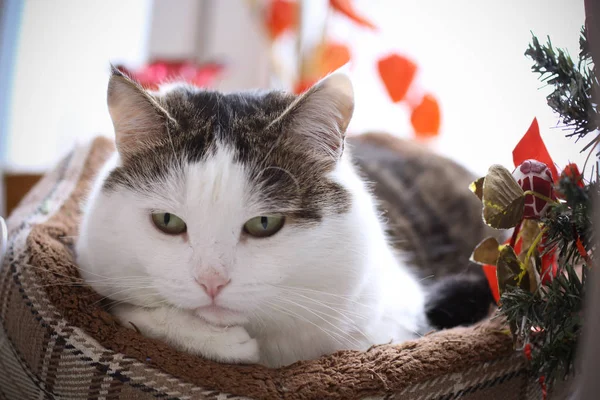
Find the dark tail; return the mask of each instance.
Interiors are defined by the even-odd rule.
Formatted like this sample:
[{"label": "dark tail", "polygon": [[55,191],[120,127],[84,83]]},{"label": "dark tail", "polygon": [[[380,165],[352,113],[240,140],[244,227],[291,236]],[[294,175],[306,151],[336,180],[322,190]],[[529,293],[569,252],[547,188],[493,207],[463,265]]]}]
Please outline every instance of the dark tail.
[{"label": "dark tail", "polygon": [[483,319],[490,314],[490,306],[495,303],[486,278],[482,273],[466,273],[445,277],[428,287],[428,292],[426,308],[426,314],[430,325],[435,328],[440,329],[471,325]]}]

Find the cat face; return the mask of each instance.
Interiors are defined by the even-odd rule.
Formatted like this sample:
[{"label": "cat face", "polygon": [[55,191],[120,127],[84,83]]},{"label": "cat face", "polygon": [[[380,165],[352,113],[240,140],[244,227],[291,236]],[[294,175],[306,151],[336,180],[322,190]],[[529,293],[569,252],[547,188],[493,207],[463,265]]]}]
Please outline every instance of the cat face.
[{"label": "cat face", "polygon": [[[285,294],[294,291],[303,295],[322,292],[345,294],[358,284],[361,275],[351,267],[360,262],[360,255],[354,252],[364,238],[360,227],[354,225],[351,187],[354,181],[348,178],[349,163],[343,158],[344,134],[353,110],[352,89],[347,77],[333,74],[299,97],[275,92],[234,94],[220,94],[181,86],[164,93],[149,93],[115,70],[109,85],[108,105],[115,128],[118,153],[114,168],[108,170],[89,207],[82,229],[79,247],[84,278],[101,293],[114,299],[145,306],[168,305],[191,310],[210,322],[223,325],[242,324],[256,316],[279,313],[302,305]],[[94,279],[93,271],[120,278],[120,284]]]}]

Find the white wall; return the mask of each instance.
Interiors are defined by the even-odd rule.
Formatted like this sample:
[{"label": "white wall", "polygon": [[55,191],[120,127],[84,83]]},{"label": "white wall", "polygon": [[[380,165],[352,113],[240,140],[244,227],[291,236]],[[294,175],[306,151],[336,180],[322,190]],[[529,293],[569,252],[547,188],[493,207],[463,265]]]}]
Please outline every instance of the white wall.
[{"label": "white wall", "polygon": [[106,87],[109,74],[109,62],[135,64],[143,63],[147,56],[147,38],[152,0],[25,0],[20,38],[18,43],[10,114],[7,159],[7,168],[22,171],[42,171],[51,166],[79,140],[84,141],[99,133],[112,136],[112,126],[106,106]]},{"label": "white wall", "polygon": [[[339,18],[334,19],[333,36],[351,42],[357,59],[351,70],[355,80],[357,99],[355,118],[350,128],[354,132],[379,129],[405,136],[410,136],[409,116],[402,106],[390,104],[376,72],[375,60],[389,50],[398,50],[416,59],[420,67],[419,81],[439,97],[442,108],[442,134],[431,146],[483,174],[492,162],[512,166],[511,151],[534,117],[538,117],[543,136],[555,161],[562,165],[569,160],[582,161],[579,150],[582,146],[564,138],[563,132],[555,128],[557,120],[545,103],[547,91],[530,70],[531,63],[523,54],[530,40],[530,30],[541,38],[550,33],[555,44],[567,47],[574,56],[578,53],[578,34],[584,19],[583,0],[474,1],[466,0],[355,0],[356,7],[381,27],[377,33],[359,29]],[[267,46],[257,21],[250,13],[245,0],[51,0],[25,0],[22,30],[15,69],[8,155],[9,168],[42,170],[50,166],[71,147],[74,140],[85,140],[98,133],[111,135],[112,128],[104,102],[109,60],[138,64],[146,61],[149,55],[195,57],[201,60],[222,57],[231,62],[230,69],[218,86],[225,90],[266,86],[268,81]],[[309,2],[315,10],[324,4],[323,0]],[[317,15],[313,32],[319,32]],[[155,16],[149,18],[154,3]]]},{"label": "white wall", "polygon": [[150,34],[149,47],[150,58],[185,59],[195,59],[204,39],[202,34],[203,26],[199,23],[204,17],[206,5],[213,0],[177,0],[176,4],[171,0],[153,0]]},{"label": "white wall", "polygon": [[356,132],[371,129],[383,129],[404,136],[410,136],[409,114],[402,107],[388,103],[381,81],[377,79],[375,60],[387,51],[395,49],[415,59],[421,68],[418,79],[440,99],[442,110],[442,134],[432,145],[438,150],[483,174],[492,163],[500,163],[508,167],[512,167],[512,149],[528,128],[533,118],[537,116],[543,137],[555,162],[562,166],[572,159],[583,163],[583,157],[579,152],[584,143],[566,139],[563,132],[556,126],[557,118],[546,104],[545,97],[549,92],[530,69],[532,62],[523,55],[530,41],[532,31],[545,42],[546,35],[550,35],[554,45],[565,47],[577,58],[579,33],[584,20],[583,0],[506,0],[502,1],[440,0],[355,0],[358,9],[374,21],[381,28],[377,34],[359,30],[344,23],[336,23],[335,35],[354,44],[357,61],[352,68],[356,81],[357,104],[355,118],[350,128]]}]

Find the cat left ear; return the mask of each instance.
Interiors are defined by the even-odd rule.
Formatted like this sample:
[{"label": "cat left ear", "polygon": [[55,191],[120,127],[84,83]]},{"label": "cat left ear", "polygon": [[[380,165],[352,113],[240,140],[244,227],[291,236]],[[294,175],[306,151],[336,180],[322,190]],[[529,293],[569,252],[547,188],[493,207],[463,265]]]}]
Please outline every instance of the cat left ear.
[{"label": "cat left ear", "polygon": [[306,92],[296,99],[284,114],[283,118],[292,118],[293,135],[314,148],[324,151],[335,159],[339,158],[343,152],[346,130],[351,120],[354,108],[354,99],[352,82],[348,76],[338,72],[325,77]]},{"label": "cat left ear", "polygon": [[113,67],[108,86],[107,101],[110,115],[114,126],[117,149],[124,159],[146,148],[150,147],[166,135],[167,123],[173,121],[166,110],[145,90],[137,83]]}]

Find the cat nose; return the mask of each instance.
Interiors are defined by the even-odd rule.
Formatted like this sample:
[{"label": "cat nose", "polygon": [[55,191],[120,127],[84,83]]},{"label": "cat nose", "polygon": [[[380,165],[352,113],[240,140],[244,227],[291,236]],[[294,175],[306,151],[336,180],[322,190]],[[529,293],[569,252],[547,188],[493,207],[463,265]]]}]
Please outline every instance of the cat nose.
[{"label": "cat nose", "polygon": [[201,276],[195,279],[196,281],[209,296],[213,299],[218,295],[223,288],[229,284],[231,280],[218,274],[211,274],[209,275]]}]

